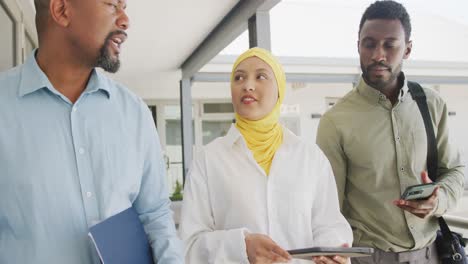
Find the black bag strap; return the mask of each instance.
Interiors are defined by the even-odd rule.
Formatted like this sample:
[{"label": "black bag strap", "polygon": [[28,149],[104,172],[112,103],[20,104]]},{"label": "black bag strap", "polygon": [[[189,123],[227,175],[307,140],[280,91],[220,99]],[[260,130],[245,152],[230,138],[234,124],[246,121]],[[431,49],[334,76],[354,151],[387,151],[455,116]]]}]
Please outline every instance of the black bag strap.
[{"label": "black bag strap", "polygon": [[421,113],[424,123],[427,136],[427,159],[426,163],[429,178],[434,182],[436,182],[437,178],[438,154],[436,138],[435,135],[429,110],[425,94],[421,86],[417,83],[408,81],[408,87],[413,100],[415,100]]},{"label": "black bag strap", "polygon": [[[429,178],[434,182],[436,182],[437,177],[438,155],[436,139],[426,98],[425,94],[421,86],[417,83],[408,81],[408,87],[412,97],[416,102],[421,113],[424,123],[427,136],[428,149],[427,154],[427,167]],[[439,217],[438,219],[441,232],[444,240],[453,245],[456,243],[455,239],[452,235],[450,230],[446,222],[443,217]],[[457,250],[452,249],[455,254]]]}]

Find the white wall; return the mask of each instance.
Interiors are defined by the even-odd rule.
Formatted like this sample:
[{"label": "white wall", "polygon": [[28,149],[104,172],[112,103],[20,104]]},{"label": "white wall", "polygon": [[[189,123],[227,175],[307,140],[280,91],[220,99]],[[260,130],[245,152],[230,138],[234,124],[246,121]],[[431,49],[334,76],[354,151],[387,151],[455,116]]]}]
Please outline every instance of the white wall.
[{"label": "white wall", "polygon": [[301,126],[301,136],[307,141],[313,143],[315,142],[317,126],[318,128],[319,119],[310,117],[313,114],[323,114],[327,109],[325,98],[328,97],[341,97],[353,88],[351,84],[344,84],[340,83],[336,84],[330,83],[332,84],[307,84],[302,88],[292,88],[292,84],[288,84],[284,104],[292,105],[296,104],[300,104]]},{"label": "white wall", "polygon": [[453,116],[449,116],[450,134],[452,137],[453,142],[459,146],[466,161],[466,154],[468,154],[468,137],[467,139],[468,131],[468,85],[445,85],[440,87],[440,93],[442,97],[446,100],[449,111],[457,113]]}]

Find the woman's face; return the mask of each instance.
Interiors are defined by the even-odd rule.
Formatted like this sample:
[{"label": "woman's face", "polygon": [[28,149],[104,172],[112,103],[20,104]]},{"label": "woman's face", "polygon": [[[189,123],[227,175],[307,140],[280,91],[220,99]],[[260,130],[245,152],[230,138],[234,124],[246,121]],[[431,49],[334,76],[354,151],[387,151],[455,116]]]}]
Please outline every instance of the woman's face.
[{"label": "woman's face", "polygon": [[274,73],[271,67],[264,61],[257,57],[250,57],[240,63],[235,70],[233,80],[231,83],[231,92],[233,107],[237,114],[246,119],[251,120],[257,120],[261,119],[270,113],[278,100],[278,87]]}]

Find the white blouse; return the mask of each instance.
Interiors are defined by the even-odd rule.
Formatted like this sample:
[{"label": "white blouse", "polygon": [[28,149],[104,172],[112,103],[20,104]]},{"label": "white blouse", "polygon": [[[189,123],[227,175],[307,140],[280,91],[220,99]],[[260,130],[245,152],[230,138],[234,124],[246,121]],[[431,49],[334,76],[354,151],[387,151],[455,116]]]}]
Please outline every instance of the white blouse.
[{"label": "white blouse", "polygon": [[249,263],[247,258],[244,232],[265,234],[272,238],[278,245],[287,250],[315,246],[340,246],[344,243],[352,244],[352,233],[349,225],[340,212],[335,182],[330,164],[319,148],[305,142],[284,127],[283,143],[276,152],[270,170],[270,175],[266,176],[264,170],[258,165],[237,128],[233,125],[226,136],[218,138],[206,146],[195,157],[185,186],[180,225],[180,235],[186,246],[185,256],[187,264],[218,263]]}]

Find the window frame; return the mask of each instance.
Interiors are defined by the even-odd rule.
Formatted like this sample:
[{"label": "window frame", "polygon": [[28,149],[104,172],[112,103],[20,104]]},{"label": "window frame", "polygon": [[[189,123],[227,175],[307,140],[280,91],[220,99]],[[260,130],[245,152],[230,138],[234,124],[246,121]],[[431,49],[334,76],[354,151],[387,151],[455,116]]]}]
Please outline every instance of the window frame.
[{"label": "window frame", "polygon": [[35,24],[35,12],[32,3],[24,1],[19,2],[14,0],[0,0],[0,6],[6,11],[7,15],[11,18],[14,25],[14,37],[13,35],[14,43],[13,42],[14,50],[14,66],[22,64],[26,59],[26,52],[25,50],[27,38],[30,40],[33,45],[33,49],[38,47],[38,39]]},{"label": "window frame", "polygon": [[16,2],[12,0],[2,0],[0,3],[1,8],[5,10],[6,14],[11,20],[13,24],[13,35],[14,33],[13,40],[13,67],[14,67],[22,63],[22,59],[20,51],[21,51],[21,46],[19,45],[21,42],[21,20],[22,14],[20,9]]}]

